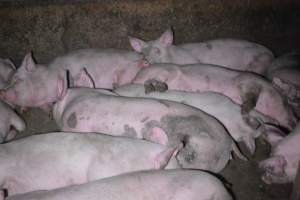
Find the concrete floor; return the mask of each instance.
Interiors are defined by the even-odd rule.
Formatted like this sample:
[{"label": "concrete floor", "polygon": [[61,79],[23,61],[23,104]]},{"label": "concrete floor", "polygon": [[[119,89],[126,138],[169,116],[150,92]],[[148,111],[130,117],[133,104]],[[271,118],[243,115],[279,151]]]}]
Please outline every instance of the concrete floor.
[{"label": "concrete floor", "polygon": [[[257,150],[254,156],[249,159],[251,160],[247,162],[236,159],[232,160],[227,166],[221,173],[220,177],[225,180],[228,184],[233,194],[236,200],[287,200],[291,191],[292,184],[279,184],[267,185],[262,182],[260,178],[261,172],[258,168],[258,162],[266,158],[268,154],[270,149],[268,145],[261,142],[257,140]],[[59,130],[54,121],[49,118],[47,114],[42,111],[38,109],[32,109],[22,115],[25,120],[27,125],[26,131],[19,133],[18,138],[38,133],[42,133]],[[246,152],[244,147],[240,144],[242,152]]]}]

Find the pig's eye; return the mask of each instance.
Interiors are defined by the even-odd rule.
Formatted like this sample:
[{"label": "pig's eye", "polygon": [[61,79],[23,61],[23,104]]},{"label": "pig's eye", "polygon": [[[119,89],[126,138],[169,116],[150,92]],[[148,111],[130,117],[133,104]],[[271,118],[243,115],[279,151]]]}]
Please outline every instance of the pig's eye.
[{"label": "pig's eye", "polygon": [[160,55],[161,53],[160,49],[158,48],[154,48],[153,50],[155,54]]}]

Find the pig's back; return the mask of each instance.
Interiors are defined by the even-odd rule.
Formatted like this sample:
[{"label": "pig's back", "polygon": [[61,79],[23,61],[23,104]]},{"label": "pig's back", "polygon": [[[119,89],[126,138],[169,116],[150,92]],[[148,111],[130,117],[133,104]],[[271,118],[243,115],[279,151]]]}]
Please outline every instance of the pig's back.
[{"label": "pig's back", "polygon": [[35,192],[8,198],[8,200],[59,200],[65,200],[69,199],[76,200],[97,200],[100,198],[103,200],[121,200],[125,199],[136,200],[144,199],[151,200],[220,200],[231,200],[231,197],[223,185],[218,179],[207,173],[201,171],[185,170],[159,170],[155,171],[145,171],[126,174],[109,178],[103,179],[87,184],[58,189],[57,190],[41,192]]}]

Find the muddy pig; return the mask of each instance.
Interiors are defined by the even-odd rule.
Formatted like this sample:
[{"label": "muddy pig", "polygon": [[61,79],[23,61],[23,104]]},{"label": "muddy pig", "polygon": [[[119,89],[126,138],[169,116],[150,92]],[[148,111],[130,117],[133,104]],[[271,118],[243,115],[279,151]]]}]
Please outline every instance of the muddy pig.
[{"label": "muddy pig", "polygon": [[270,50],[263,46],[258,44],[243,40],[233,39],[220,39],[212,40],[200,43],[190,43],[178,45],[179,46],[173,45],[173,32],[168,28],[158,39],[147,42],[137,38],[129,37],[131,45],[135,51],[142,53],[151,64],[158,63],[190,64],[201,63],[213,64],[222,66],[233,69],[255,72],[261,74],[265,74],[266,70],[271,64],[274,58],[273,54]]},{"label": "muddy pig", "polygon": [[[183,168],[196,168],[209,170],[215,172],[222,170],[230,159],[231,151],[234,150],[242,157],[235,144],[222,125],[216,119],[200,110],[189,106],[174,102],[160,100],[136,98],[124,97],[108,94],[109,92],[101,89],[81,88],[70,88],[62,99],[54,105],[53,114],[55,120],[62,131],[85,132],[98,132],[113,135],[140,138],[166,145],[176,143],[180,141],[184,143],[184,148],[178,152],[176,159]],[[83,86],[88,87],[88,78],[83,70],[78,77],[83,83],[76,82]]]},{"label": "muddy pig", "polygon": [[279,90],[282,94],[286,96],[288,100],[288,102],[294,109],[299,118],[300,116],[300,53],[298,52],[295,52],[291,53],[285,54],[275,59],[275,61],[273,62],[271,67],[269,68],[268,75],[269,80],[271,80],[275,88]]},{"label": "muddy pig", "polygon": [[260,162],[259,165],[264,171],[264,175],[262,177],[263,181],[268,184],[275,183],[282,183],[293,182],[296,176],[299,160],[300,162],[300,145],[299,147],[300,139],[300,123],[298,123],[295,129],[289,134],[285,136],[283,134],[274,132],[275,131],[270,130],[267,137],[270,142],[272,146],[272,150],[271,153],[270,158]]},{"label": "muddy pig", "polygon": [[[50,133],[31,136],[0,145],[0,159],[1,163],[0,178],[1,189],[7,189],[8,196],[38,190],[48,190],[71,185],[84,183],[102,178],[133,171],[156,169],[164,168],[168,163],[169,160],[181,146],[169,147],[141,140],[109,136],[101,134],[89,133],[86,134],[76,133],[56,132],[58,133]],[[2,199],[5,194],[2,190]]]},{"label": "muddy pig", "polygon": [[18,195],[10,197],[6,200],[70,200],[98,200],[99,198],[102,200],[118,200],[122,199],[139,200],[143,199],[152,200],[228,200],[232,200],[232,198],[220,180],[206,172],[195,170],[153,170],[151,171],[147,171],[135,172],[99,180],[90,183],[58,189],[50,191],[37,191],[22,195]]},{"label": "muddy pig", "polygon": [[241,111],[243,115],[248,115],[251,110],[254,109],[272,118],[278,122],[278,124],[287,128],[292,129],[295,125],[297,120],[290,106],[286,102],[285,98],[275,89],[269,81],[258,75],[251,73],[228,69],[218,66],[206,64],[199,64],[179,66],[174,64],[156,64],[141,70],[132,82],[135,83],[146,84],[145,87],[151,86],[153,81],[157,82],[158,81],[166,85],[171,90],[176,90],[194,92],[198,92],[211,91],[220,93],[225,95],[232,99],[236,103],[241,104]]},{"label": "muddy pig", "polygon": [[122,96],[138,97],[142,97],[159,99],[170,100],[186,104],[197,108],[202,110],[207,113],[213,116],[221,122],[225,127],[231,135],[235,141],[243,141],[246,145],[251,153],[254,153],[255,149],[255,138],[259,137],[264,131],[264,125],[261,123],[275,123],[275,121],[259,112],[252,110],[247,117],[241,115],[241,110],[240,105],[236,104],[229,98],[219,93],[211,92],[202,92],[198,93],[169,90],[162,93],[160,92],[154,92],[146,94],[145,91],[144,86],[140,84],[128,84],[115,89],[114,92]]}]

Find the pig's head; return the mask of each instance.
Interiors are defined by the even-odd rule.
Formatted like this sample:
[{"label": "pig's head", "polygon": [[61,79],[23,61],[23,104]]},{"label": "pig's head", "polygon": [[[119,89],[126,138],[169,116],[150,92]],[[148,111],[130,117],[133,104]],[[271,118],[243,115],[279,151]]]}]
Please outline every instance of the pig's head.
[{"label": "pig's head", "polygon": [[262,179],[265,183],[269,184],[276,183],[285,183],[292,182],[294,179],[296,175],[297,167],[298,163],[294,163],[297,165],[293,166],[290,166],[290,165],[287,161],[284,156],[278,155],[274,155],[274,156],[259,163],[259,168],[260,168],[265,171],[264,172]]},{"label": "pig's head", "polygon": [[0,57],[0,89],[2,89],[6,87],[8,83],[8,82],[11,78],[15,72],[16,71],[16,67],[15,66],[10,59],[1,59]]},{"label": "pig's head", "polygon": [[0,97],[9,102],[13,104],[18,105],[24,107],[39,107],[48,104],[50,104],[62,98],[66,92],[67,87],[66,76],[66,72],[62,70],[53,71],[42,65],[37,65],[34,61],[31,54],[32,53],[28,53],[25,57],[20,67],[17,71],[13,76],[8,87],[0,92]]},{"label": "pig's head", "polygon": [[145,58],[150,64],[159,63],[170,63],[171,59],[170,58],[169,52],[169,48],[173,43],[173,33],[171,29],[167,29],[158,39],[147,42],[144,41],[140,39],[132,37],[129,37],[129,40],[132,47],[136,52],[141,53],[142,53]]}]

